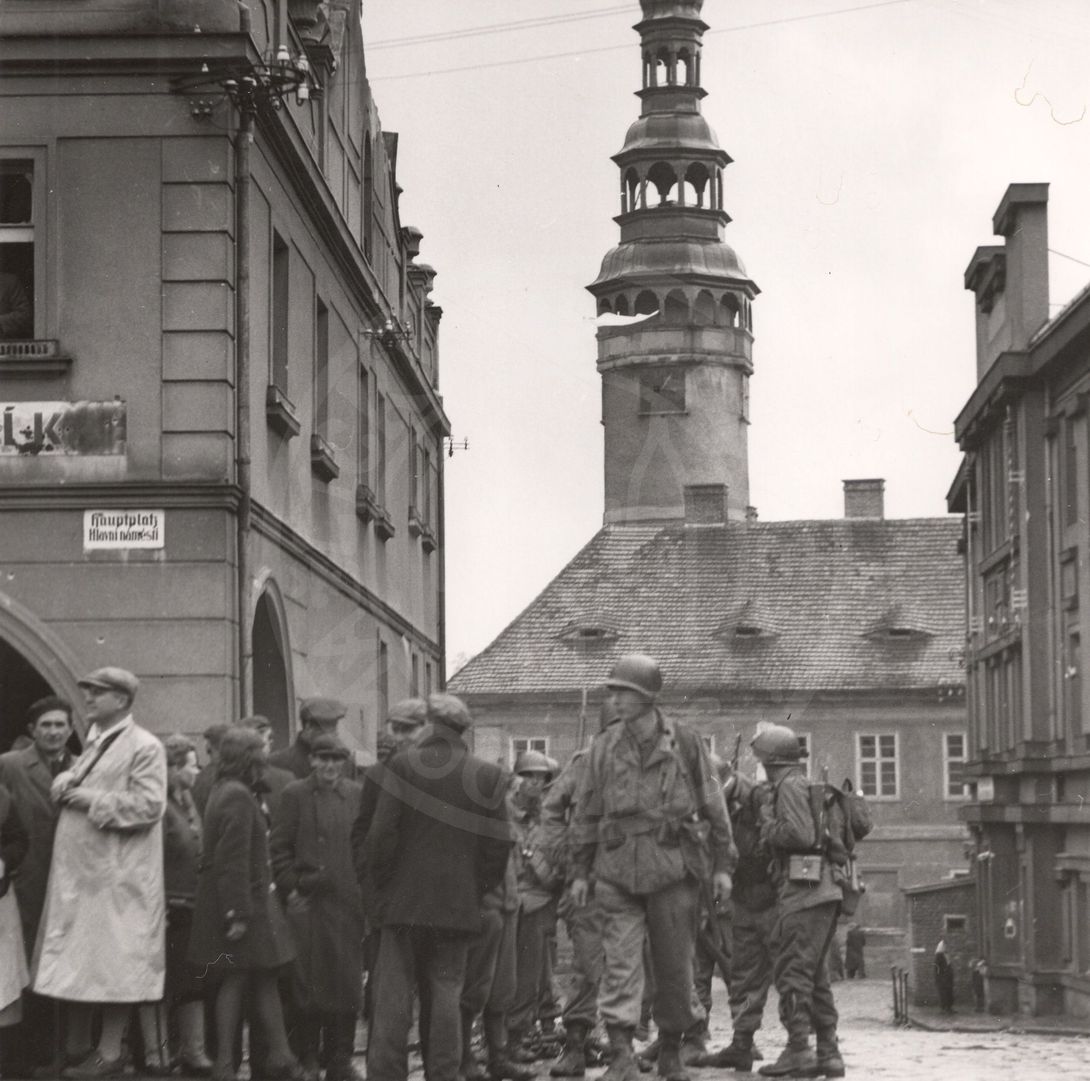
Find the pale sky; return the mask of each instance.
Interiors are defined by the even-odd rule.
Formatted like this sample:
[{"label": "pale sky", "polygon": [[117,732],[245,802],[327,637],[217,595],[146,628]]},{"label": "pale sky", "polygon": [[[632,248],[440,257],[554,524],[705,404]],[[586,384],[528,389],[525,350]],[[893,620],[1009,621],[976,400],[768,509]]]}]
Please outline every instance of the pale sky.
[{"label": "pale sky", "polygon": [[[1069,0],[705,0],[704,113],[734,162],[726,171],[727,238],[762,291],[755,303],[749,454],[751,499],[763,520],[839,517],[843,477],[884,477],[888,517],[939,516],[959,459],[951,425],[975,384],[972,299],[961,278],[976,246],[993,242],[990,219],[1008,183],[1050,181],[1051,297],[1055,314],[1090,278],[1090,64],[1090,3]],[[369,74],[385,131],[398,131],[402,221],[425,233],[420,259],[438,269],[433,299],[441,305],[441,388],[456,437],[471,444],[447,462],[448,659],[452,669],[488,644],[597,531],[602,521],[602,438],[593,299],[585,290],[617,236],[619,174],[610,159],[639,113],[639,0],[364,0],[364,34]]]}]

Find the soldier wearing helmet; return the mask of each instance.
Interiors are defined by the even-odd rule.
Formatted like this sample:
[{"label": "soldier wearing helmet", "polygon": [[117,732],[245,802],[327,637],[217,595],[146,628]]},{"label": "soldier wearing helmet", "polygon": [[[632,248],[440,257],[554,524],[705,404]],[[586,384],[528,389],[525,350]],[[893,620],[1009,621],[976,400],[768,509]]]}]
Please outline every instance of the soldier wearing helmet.
[{"label": "soldier wearing helmet", "polygon": [[655,703],[664,682],[657,662],[644,654],[632,654],[619,658],[605,683],[619,722],[608,726],[593,742],[575,810],[572,897],[577,906],[586,902],[593,873],[596,899],[602,910],[605,966],[598,1005],[609,1034],[614,1057],[603,1081],[635,1081],[639,1074],[632,1052],[632,1035],[639,1020],[644,974],[639,944],[647,937],[655,976],[654,1013],[660,1036],[658,1074],[669,1081],[688,1081],[679,1053],[683,1034],[701,1020],[692,1004],[694,944],[700,877],[711,876],[717,897],[724,901],[729,897],[735,852],[722,793],[702,741],[695,733],[664,716]]},{"label": "soldier wearing helmet", "polygon": [[[824,960],[836,927],[842,891],[832,878],[830,861],[823,854],[823,842],[812,808],[809,782],[799,761],[806,755],[794,731],[784,725],[769,725],[758,732],[750,746],[767,772],[772,797],[762,810],[761,839],[771,852],[779,905],[774,930],[774,979],[781,1002],[781,1017],[788,1034],[788,1043],[776,1062],[761,1067],[760,1074],[773,1077],[812,1076],[841,1077],[845,1072],[837,1041],[838,1018]],[[808,1043],[811,1028],[816,1035],[816,1052]]]}]

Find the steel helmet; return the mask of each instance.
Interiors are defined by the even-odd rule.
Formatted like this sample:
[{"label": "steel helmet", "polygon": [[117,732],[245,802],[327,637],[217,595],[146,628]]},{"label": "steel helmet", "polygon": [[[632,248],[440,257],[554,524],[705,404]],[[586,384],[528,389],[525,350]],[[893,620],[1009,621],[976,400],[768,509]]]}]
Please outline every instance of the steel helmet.
[{"label": "steel helmet", "polygon": [[806,754],[793,730],[784,725],[768,725],[757,733],[750,745],[756,757],[765,765],[795,764]]},{"label": "steel helmet", "polygon": [[635,653],[622,656],[614,665],[605,683],[606,687],[612,689],[629,689],[635,691],[647,699],[653,699],[662,689],[663,681],[658,662],[648,655]]},{"label": "steel helmet", "polygon": [[550,759],[544,754],[538,751],[530,749],[522,751],[518,756],[515,763],[514,770],[516,775],[541,774],[551,777],[553,773]]}]

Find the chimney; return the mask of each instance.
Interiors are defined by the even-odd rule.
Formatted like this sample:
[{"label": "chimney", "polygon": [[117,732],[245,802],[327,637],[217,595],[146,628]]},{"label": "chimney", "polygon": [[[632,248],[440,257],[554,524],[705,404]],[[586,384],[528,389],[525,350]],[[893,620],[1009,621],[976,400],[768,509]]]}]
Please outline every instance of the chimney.
[{"label": "chimney", "polygon": [[884,518],[884,479],[845,479],[843,483],[845,512],[844,516],[848,519],[873,519],[880,520]]},{"label": "chimney", "polygon": [[692,525],[721,525],[727,520],[727,495],[728,489],[725,484],[684,485],[684,501],[685,523]]},{"label": "chimney", "polygon": [[984,246],[977,249],[964,275],[965,288],[974,292],[976,300],[977,375],[979,381],[1002,352],[1025,350],[1034,334],[1049,320],[1048,289],[1047,183],[1022,183],[1009,185],[993,217],[993,231],[1004,238],[1004,244]]}]

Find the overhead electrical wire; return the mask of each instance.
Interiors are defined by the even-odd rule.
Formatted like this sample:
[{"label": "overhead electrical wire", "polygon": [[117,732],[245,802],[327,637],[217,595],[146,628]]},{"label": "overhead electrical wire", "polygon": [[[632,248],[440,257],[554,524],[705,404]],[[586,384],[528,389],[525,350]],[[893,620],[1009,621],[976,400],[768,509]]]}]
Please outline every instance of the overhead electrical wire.
[{"label": "overhead electrical wire", "polygon": [[[547,60],[577,57],[631,48],[630,43],[576,50],[447,68],[370,77],[372,82],[399,80],[409,78],[474,71],[519,65]],[[917,3],[919,0],[878,0],[871,3],[827,11],[810,13],[708,30],[707,35],[737,32],[822,18],[849,14],[910,3]]]},{"label": "overhead electrical wire", "polygon": [[582,12],[544,16],[529,19],[503,22],[430,34],[377,40],[368,44],[369,51],[390,48],[396,48],[492,34],[559,25],[622,14],[632,14],[632,4],[628,3],[621,5]]}]

